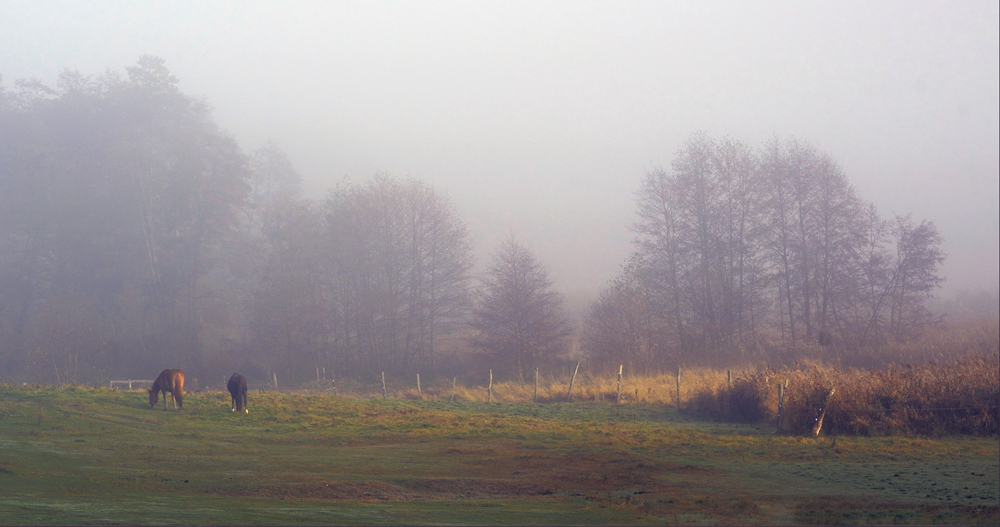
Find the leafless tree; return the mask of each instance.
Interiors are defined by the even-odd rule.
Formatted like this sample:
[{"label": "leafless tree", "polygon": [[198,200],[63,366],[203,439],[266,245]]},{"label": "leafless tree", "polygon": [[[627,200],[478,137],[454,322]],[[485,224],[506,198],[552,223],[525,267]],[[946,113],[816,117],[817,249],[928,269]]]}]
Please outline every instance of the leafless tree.
[{"label": "leafless tree", "polygon": [[449,201],[431,188],[414,180],[401,182],[380,174],[363,186],[344,184],[332,192],[325,205],[327,229],[326,240],[330,262],[327,286],[332,304],[333,338],[342,367],[375,372],[386,369],[399,371],[419,367],[434,368],[436,361],[436,340],[441,334],[457,331],[468,315],[470,300],[468,289],[469,271],[472,265],[471,244],[466,228]]},{"label": "leafless tree", "polygon": [[259,272],[259,286],[252,299],[253,341],[265,363],[275,372],[281,372],[284,382],[295,383],[313,379],[315,369],[327,366],[326,346],[328,301],[323,294],[325,267],[321,242],[323,235],[322,215],[308,202],[280,198],[268,208],[264,218],[264,241],[267,252]]},{"label": "leafless tree", "polygon": [[654,170],[647,174],[637,195],[639,221],[630,227],[637,235],[637,252],[632,258],[632,265],[625,272],[640,273],[652,284],[649,290],[651,307],[664,315],[664,322],[668,327],[662,333],[667,340],[662,345],[673,349],[677,355],[690,352],[689,319],[685,304],[682,300],[682,279],[687,260],[680,232],[680,221],[676,203],[675,181],[662,170]]},{"label": "leafless tree", "polygon": [[625,365],[631,372],[648,372],[662,370],[665,363],[676,364],[678,357],[668,355],[668,350],[664,348],[665,340],[662,333],[668,326],[651,303],[650,284],[644,277],[642,270],[628,264],[620,275],[599,292],[598,299],[592,303],[584,317],[581,334],[581,349],[586,352],[595,366],[611,369],[619,365]]},{"label": "leafless tree", "polygon": [[911,330],[934,322],[935,318],[924,308],[924,302],[939,286],[944,279],[937,274],[938,267],[946,257],[939,247],[943,239],[933,222],[921,221],[918,225],[908,216],[896,216],[894,223],[894,233],[896,237],[896,255],[892,281],[889,332],[894,340],[904,340]]},{"label": "leafless tree", "polygon": [[561,311],[563,297],[553,289],[546,269],[513,234],[503,241],[493,255],[490,267],[480,279],[482,285],[476,290],[472,326],[476,333],[472,341],[473,345],[482,351],[496,370],[504,371],[523,380],[534,367],[551,363],[562,356],[568,349],[568,339],[571,333],[571,326]]},{"label": "leafless tree", "polygon": [[[818,347],[861,348],[903,338],[919,326],[932,322],[922,303],[939,286],[940,237],[931,223],[914,224],[908,217],[886,222],[870,204],[863,203],[835,161],[804,141],[772,139],[757,153],[736,140],[715,141],[695,133],[673,159],[670,173],[655,169],[646,175],[637,194],[638,221],[631,228],[637,235],[635,249],[621,275],[604,289],[584,319],[583,344],[595,362],[635,361],[649,356],[666,368],[674,362],[748,360],[768,347],[817,352]],[[641,342],[645,334],[656,341]]]}]

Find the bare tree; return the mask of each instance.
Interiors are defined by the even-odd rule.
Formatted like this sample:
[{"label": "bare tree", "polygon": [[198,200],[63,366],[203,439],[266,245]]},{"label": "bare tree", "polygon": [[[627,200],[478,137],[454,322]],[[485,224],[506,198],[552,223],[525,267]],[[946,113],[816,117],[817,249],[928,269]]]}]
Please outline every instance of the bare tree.
[{"label": "bare tree", "polygon": [[475,304],[473,310],[472,326],[476,333],[472,341],[473,345],[484,352],[495,369],[503,370],[523,380],[531,369],[554,361],[567,351],[571,327],[561,311],[564,298],[552,289],[552,283],[545,268],[513,235],[503,241],[493,255],[490,267],[480,279],[481,283],[475,294]]},{"label": "bare tree", "polygon": [[930,297],[944,279],[937,274],[938,266],[945,260],[945,254],[939,249],[943,239],[933,222],[921,221],[918,225],[913,222],[911,215],[896,216],[894,223],[894,233],[896,237],[896,256],[892,282],[889,332],[894,340],[903,340],[911,330],[936,321],[924,306],[924,301]]},{"label": "bare tree", "polygon": [[720,330],[731,355],[745,356],[748,349],[756,350],[759,326],[766,305],[761,296],[767,282],[763,252],[761,216],[763,208],[760,204],[761,183],[759,179],[759,164],[756,155],[749,146],[739,141],[727,139],[717,143],[713,154],[714,168],[720,193],[719,213],[720,243],[719,247],[721,272]]},{"label": "bare tree", "polygon": [[861,252],[862,256],[855,304],[844,312],[845,336],[856,335],[853,340],[858,348],[864,348],[871,342],[879,343],[881,340],[879,332],[881,328],[880,314],[890,288],[891,274],[891,256],[886,246],[891,235],[889,222],[880,215],[873,204],[868,204],[863,210],[861,218],[864,230]]},{"label": "bare tree", "polygon": [[639,221],[631,227],[637,234],[637,257],[632,261],[646,268],[633,267],[631,272],[648,274],[651,280],[649,303],[665,315],[660,333],[673,342],[665,347],[673,347],[681,355],[707,352],[720,358],[732,355],[744,356],[747,349],[755,349],[759,326],[766,303],[763,298],[767,275],[762,244],[762,206],[755,201],[762,192],[755,155],[748,147],[734,140],[716,142],[696,133],[672,162],[672,175],[659,170],[648,173],[638,194]]},{"label": "bare tree", "polygon": [[676,363],[676,357],[669,357],[665,355],[663,332],[668,326],[659,315],[659,311],[652,306],[648,280],[644,279],[643,269],[628,264],[619,276],[600,291],[598,299],[591,303],[583,321],[581,335],[581,349],[586,352],[594,365],[610,369],[623,364],[632,372],[662,371],[665,362]]},{"label": "bare tree", "polygon": [[326,341],[328,304],[323,294],[323,286],[325,273],[321,240],[323,235],[322,215],[311,203],[286,199],[276,199],[263,215],[263,242],[259,247],[266,251],[258,276],[259,284],[252,298],[251,318],[253,342],[263,362],[275,372],[280,373],[287,384],[313,379],[315,370],[328,366]]},{"label": "bare tree", "polygon": [[637,249],[627,273],[644,273],[643,269],[649,269],[644,274],[651,283],[649,301],[654,310],[664,314],[664,322],[669,328],[662,333],[668,341],[660,345],[671,348],[678,354],[690,352],[690,339],[688,333],[689,315],[682,297],[682,279],[687,258],[683,250],[684,244],[680,232],[680,220],[676,202],[675,181],[662,170],[648,172],[637,195],[639,221],[629,228],[638,235],[636,241]]},{"label": "bare tree", "polygon": [[630,227],[637,234],[635,249],[621,275],[603,291],[584,319],[583,344],[595,362],[640,361],[639,357],[654,357],[664,368],[673,361],[742,361],[769,348],[816,352],[822,346],[861,348],[903,338],[922,325],[933,322],[922,303],[940,283],[936,270],[943,258],[936,228],[926,222],[916,226],[907,216],[888,224],[873,207],[862,202],[835,161],[804,141],[772,139],[757,154],[736,140],[713,141],[701,133],[693,135],[672,161],[670,174],[659,169],[647,173],[637,194],[638,221]]},{"label": "bare tree", "polygon": [[398,181],[386,175],[378,175],[362,186],[344,184],[330,193],[325,206],[330,265],[327,279],[336,352],[343,367],[371,371],[434,367],[436,362],[436,341],[441,334],[457,331],[466,318],[469,310],[468,274],[472,265],[471,244],[467,230],[449,201],[431,188],[414,180]]}]

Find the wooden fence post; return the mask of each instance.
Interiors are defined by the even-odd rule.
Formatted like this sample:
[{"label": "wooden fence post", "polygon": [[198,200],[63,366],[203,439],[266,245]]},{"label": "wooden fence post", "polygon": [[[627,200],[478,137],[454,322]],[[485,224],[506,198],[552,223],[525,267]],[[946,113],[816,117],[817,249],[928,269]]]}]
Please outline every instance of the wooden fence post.
[{"label": "wooden fence post", "polygon": [[453,387],[451,395],[449,402],[453,402],[455,397],[455,393],[456,387],[457,377],[453,377]]},{"label": "wooden fence post", "polygon": [[489,372],[488,398],[488,403],[492,403],[492,386],[493,380],[492,369],[490,369]]},{"label": "wooden fence post", "polygon": [[535,368],[534,389],[533,399],[533,403],[537,403],[538,385],[539,377],[538,372],[538,368]]},{"label": "wooden fence post", "polygon": [[418,396],[422,396],[420,382],[420,377],[419,373],[416,374],[417,388],[418,392]]},{"label": "wooden fence post", "polygon": [[571,398],[572,389],[575,381],[581,361],[578,360],[577,364],[571,379],[567,395],[567,401],[570,402]]},{"label": "wooden fence post", "polygon": [[384,371],[381,372],[381,376],[383,391],[383,399],[387,399],[387,394],[385,378]]},{"label": "wooden fence post", "polygon": [[622,375],[623,365],[620,364],[617,379],[616,400],[616,404],[620,404],[621,383]]},{"label": "wooden fence post", "polygon": [[[278,388],[278,385],[276,376],[276,372],[273,372],[273,381],[275,390],[279,389]],[[225,380],[223,384],[225,385]]]},{"label": "wooden fence post", "polygon": [[728,388],[731,389],[732,387],[732,377],[731,370],[727,370],[727,380]]}]

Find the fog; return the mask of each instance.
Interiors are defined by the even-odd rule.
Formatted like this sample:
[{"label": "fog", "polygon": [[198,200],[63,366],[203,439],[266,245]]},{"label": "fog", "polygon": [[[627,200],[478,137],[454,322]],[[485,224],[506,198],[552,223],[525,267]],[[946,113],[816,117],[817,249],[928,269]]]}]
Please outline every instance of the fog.
[{"label": "fog", "polygon": [[342,177],[358,182],[380,172],[417,178],[450,196],[474,234],[480,262],[511,231],[534,249],[574,308],[582,307],[617,271],[630,250],[629,224],[635,220],[635,192],[646,171],[669,168],[675,154],[694,131],[742,140],[756,147],[774,137],[804,139],[839,162],[853,185],[884,214],[908,214],[935,222],[945,238],[944,295],[966,289],[996,288],[1000,274],[1000,188],[999,10],[996,2],[848,2],[833,4],[758,2],[681,3],[485,2],[330,3],[326,2],[33,2],[6,1],[0,23],[0,73],[7,88],[18,78],[36,77],[50,86],[64,67],[92,75],[133,64],[142,53],[162,57],[185,93],[207,99],[219,124],[250,152],[271,139],[287,153],[304,178],[308,195],[319,198]]}]

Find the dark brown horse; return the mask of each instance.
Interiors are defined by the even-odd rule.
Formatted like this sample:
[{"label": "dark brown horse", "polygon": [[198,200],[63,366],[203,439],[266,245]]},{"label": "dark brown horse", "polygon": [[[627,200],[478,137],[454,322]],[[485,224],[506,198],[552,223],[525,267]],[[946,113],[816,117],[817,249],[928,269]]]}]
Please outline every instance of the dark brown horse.
[{"label": "dark brown horse", "polygon": [[148,389],[149,395],[149,401],[151,408],[155,408],[157,404],[160,392],[164,392],[164,410],[167,410],[167,405],[166,392],[171,392],[175,410],[181,410],[183,407],[183,388],[185,380],[185,376],[183,371],[179,369],[165,369],[160,374],[153,384],[151,389]]},{"label": "dark brown horse", "polygon": [[229,380],[227,384],[227,388],[231,395],[232,403],[232,411],[248,413],[247,402],[247,386],[246,379],[238,373],[234,373]]}]

